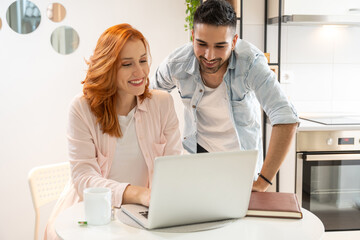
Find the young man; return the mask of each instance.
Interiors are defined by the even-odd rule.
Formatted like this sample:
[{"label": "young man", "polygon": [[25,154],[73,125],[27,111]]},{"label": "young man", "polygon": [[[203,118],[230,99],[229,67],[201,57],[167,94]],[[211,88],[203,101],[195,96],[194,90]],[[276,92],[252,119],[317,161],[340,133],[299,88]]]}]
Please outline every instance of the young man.
[{"label": "young man", "polygon": [[[260,177],[253,184],[253,191],[265,191],[276,174],[287,153],[299,120],[295,110],[281,90],[274,73],[270,70],[263,53],[254,46],[238,38],[235,30],[236,26],[236,15],[230,4],[223,0],[208,0],[196,9],[194,17],[194,28],[192,32],[193,42],[177,49],[159,66],[152,81],[152,85],[156,88],[170,90],[177,87],[185,108],[185,127],[183,135],[183,145],[190,153],[205,152],[258,149],[259,153],[257,168]],[[268,116],[273,126],[268,153],[264,162],[262,155],[261,113],[259,103]]]}]

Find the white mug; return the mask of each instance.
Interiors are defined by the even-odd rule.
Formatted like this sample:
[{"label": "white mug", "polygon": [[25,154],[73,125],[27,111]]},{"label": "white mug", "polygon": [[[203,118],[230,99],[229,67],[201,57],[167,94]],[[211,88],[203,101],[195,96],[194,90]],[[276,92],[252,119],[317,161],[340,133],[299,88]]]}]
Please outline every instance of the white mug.
[{"label": "white mug", "polygon": [[92,225],[103,225],[108,224],[111,220],[111,188],[86,188],[83,192],[84,197],[85,217],[87,224]]}]

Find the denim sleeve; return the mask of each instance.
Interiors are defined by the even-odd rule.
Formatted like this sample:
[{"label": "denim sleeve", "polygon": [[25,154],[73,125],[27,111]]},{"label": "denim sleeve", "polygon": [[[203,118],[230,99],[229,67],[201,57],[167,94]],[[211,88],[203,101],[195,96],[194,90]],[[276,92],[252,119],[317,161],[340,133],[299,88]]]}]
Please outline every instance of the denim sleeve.
[{"label": "denim sleeve", "polygon": [[259,54],[254,58],[250,67],[245,81],[247,86],[254,91],[257,98],[263,109],[269,118],[272,125],[279,124],[286,124],[299,122],[299,120],[295,109],[286,96],[282,90],[280,84],[276,79],[276,75],[269,67],[263,55]]},{"label": "denim sleeve", "polygon": [[156,71],[154,75],[155,76],[152,76],[150,83],[150,88],[157,89],[165,90],[169,92],[173,89],[174,89],[176,85],[175,84],[172,78],[171,72],[171,68],[170,67],[167,59],[165,59],[159,66]]}]

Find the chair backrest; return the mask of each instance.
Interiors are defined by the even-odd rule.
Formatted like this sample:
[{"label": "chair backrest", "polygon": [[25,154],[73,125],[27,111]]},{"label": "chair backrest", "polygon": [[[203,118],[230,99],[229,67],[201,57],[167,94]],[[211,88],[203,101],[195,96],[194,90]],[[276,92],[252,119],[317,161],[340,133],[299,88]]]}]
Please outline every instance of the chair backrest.
[{"label": "chair backrest", "polygon": [[38,236],[40,216],[40,207],[55,200],[59,197],[70,178],[70,166],[69,162],[62,162],[64,163],[53,164],[37,167],[30,170],[28,177],[29,184],[33,203],[35,211],[35,240],[37,240]]}]

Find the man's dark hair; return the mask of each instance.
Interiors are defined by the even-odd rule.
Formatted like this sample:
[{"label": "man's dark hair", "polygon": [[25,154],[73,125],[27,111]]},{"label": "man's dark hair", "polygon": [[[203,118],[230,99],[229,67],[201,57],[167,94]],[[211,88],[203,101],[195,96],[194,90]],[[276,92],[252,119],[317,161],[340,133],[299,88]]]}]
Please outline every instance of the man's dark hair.
[{"label": "man's dark hair", "polygon": [[194,18],[193,25],[200,23],[212,25],[217,26],[231,26],[235,31],[236,25],[236,14],[233,8],[230,3],[224,0],[207,0],[202,4],[198,7],[194,14]]}]

